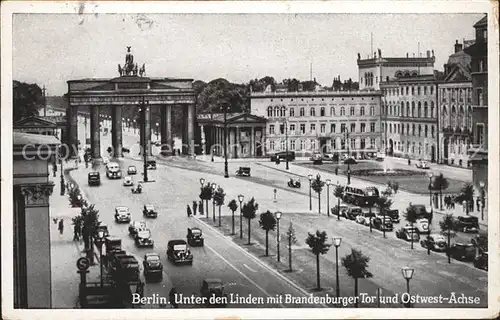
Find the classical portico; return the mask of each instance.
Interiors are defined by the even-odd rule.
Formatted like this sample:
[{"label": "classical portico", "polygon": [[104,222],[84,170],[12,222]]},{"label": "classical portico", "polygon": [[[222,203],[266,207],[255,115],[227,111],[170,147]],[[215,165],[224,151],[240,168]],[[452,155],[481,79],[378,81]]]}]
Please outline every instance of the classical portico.
[{"label": "classical portico", "polygon": [[171,154],[173,149],[171,114],[173,106],[184,109],[186,122],[184,127],[183,142],[183,154],[194,154],[195,95],[192,85],[193,79],[163,78],[152,78],[146,77],[146,69],[144,63],[140,69],[128,47],[124,66],[118,65],[119,77],[106,79],[84,79],[67,81],[69,106],[67,112],[68,138],[68,145],[73,145],[75,150],[78,143],[77,116],[79,106],[90,106],[90,134],[92,154],[93,158],[101,158],[100,133],[99,134],[100,112],[104,108],[111,108],[112,122],[112,143],[114,157],[122,157],[122,107],[127,106],[139,106],[143,100],[147,105],[145,116],[146,121],[141,130],[141,141],[146,138],[147,145],[146,152],[151,156],[151,108],[160,108],[161,120],[161,141],[163,154]]},{"label": "classical portico", "polygon": [[[264,156],[264,147],[263,143],[265,133],[266,119],[261,117],[246,113],[229,113],[226,115],[227,133],[227,154],[228,158],[249,158]],[[219,156],[224,156],[224,113],[219,114],[198,114],[197,119],[201,134],[201,140],[202,154],[213,154]]]}]

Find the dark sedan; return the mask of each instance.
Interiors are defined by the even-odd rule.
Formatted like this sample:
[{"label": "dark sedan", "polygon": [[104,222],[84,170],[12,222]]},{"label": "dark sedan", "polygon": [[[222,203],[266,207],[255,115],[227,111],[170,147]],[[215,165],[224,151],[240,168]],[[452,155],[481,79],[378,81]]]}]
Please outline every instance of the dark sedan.
[{"label": "dark sedan", "polygon": [[156,218],[158,214],[154,206],[150,204],[145,204],[143,208],[143,215],[148,218]]}]

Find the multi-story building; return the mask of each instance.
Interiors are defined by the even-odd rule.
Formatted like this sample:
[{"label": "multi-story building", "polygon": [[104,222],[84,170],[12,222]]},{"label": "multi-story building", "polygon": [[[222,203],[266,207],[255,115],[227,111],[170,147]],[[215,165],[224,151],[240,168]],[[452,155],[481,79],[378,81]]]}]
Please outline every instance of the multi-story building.
[{"label": "multi-story building", "polygon": [[437,87],[434,74],[406,76],[399,73],[387,81],[383,81],[380,85],[383,94],[382,103],[382,118],[383,146],[388,156],[405,157],[416,159],[422,159],[434,162],[437,160],[437,139],[438,135],[437,124],[436,91]]},{"label": "multi-story building", "polygon": [[454,46],[454,53],[450,55],[448,61],[444,66],[444,76],[438,85],[439,125],[439,162],[451,165],[464,167],[466,168],[470,166],[469,156],[467,151],[471,143],[472,133],[472,89],[470,64],[471,60],[471,56],[464,51],[463,46],[457,40]]},{"label": "multi-story building", "polygon": [[288,150],[308,155],[315,151],[344,153],[349,150],[354,155],[364,150],[364,152],[377,152],[381,145],[380,108],[380,92],[344,91],[324,91],[320,92],[267,92],[251,94],[251,113],[267,119],[265,138],[266,154],[284,150],[288,141]]},{"label": "multi-story building", "polygon": [[378,55],[375,53],[365,59],[361,59],[361,56],[358,52],[357,66],[358,64],[359,86],[360,90],[380,90],[380,84],[383,82],[387,82],[394,78],[407,77],[421,75],[428,75],[433,74],[434,64],[435,60],[434,51],[428,51],[425,57],[416,56],[410,57],[407,52],[406,57],[383,57],[381,49],[378,49]]}]

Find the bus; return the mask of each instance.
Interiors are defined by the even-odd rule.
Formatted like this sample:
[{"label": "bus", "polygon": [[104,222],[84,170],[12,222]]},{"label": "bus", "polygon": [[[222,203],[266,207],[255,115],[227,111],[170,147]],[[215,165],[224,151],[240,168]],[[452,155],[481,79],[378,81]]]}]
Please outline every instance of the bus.
[{"label": "bus", "polygon": [[344,202],[352,204],[360,207],[367,206],[373,206],[380,196],[378,189],[376,187],[358,188],[347,186],[345,186],[343,196],[342,198]]}]

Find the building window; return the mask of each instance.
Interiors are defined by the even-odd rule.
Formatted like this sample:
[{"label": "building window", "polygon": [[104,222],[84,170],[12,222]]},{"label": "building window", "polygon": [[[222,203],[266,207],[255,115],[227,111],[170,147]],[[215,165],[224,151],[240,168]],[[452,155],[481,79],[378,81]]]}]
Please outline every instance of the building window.
[{"label": "building window", "polygon": [[310,140],[311,150],[315,150],[317,149],[316,144],[316,140],[314,139],[312,139]]},{"label": "building window", "polygon": [[407,85],[406,90],[406,95],[409,95],[409,88]]},{"label": "building window", "polygon": [[433,118],[434,116],[434,103],[432,100],[431,102],[430,117]]},{"label": "building window", "polygon": [[355,150],[356,148],[356,140],[354,139],[350,139],[350,146],[351,150]]},{"label": "building window", "polygon": [[389,126],[389,133],[392,133],[392,125],[391,124],[387,125]]},{"label": "building window", "polygon": [[397,127],[397,133],[400,134],[401,128],[400,124],[398,122]]},{"label": "building window", "polygon": [[345,116],[345,108],[343,107],[341,107],[340,115],[343,116]]},{"label": "building window", "polygon": [[413,124],[412,127],[412,135],[415,136],[415,124]]},{"label": "building window", "polygon": [[420,118],[421,116],[421,103],[419,100],[418,104],[417,113],[417,117]]},{"label": "building window", "polygon": [[299,140],[300,149],[298,150],[304,150],[305,149],[304,146],[304,141],[303,140]]},{"label": "building window", "polygon": [[267,108],[267,115],[268,117],[272,117],[273,108],[270,106]]},{"label": "building window", "polygon": [[281,117],[285,117],[286,115],[286,108],[287,107],[283,106],[282,105],[280,115]]},{"label": "building window", "polygon": [[370,138],[370,148],[375,149],[376,147],[376,145],[375,138]]},{"label": "building window", "polygon": [[275,107],[274,108],[274,117],[279,117],[279,107],[277,106]]},{"label": "building window", "polygon": [[356,125],[355,123],[351,123],[350,126],[350,132],[354,133],[356,129]]},{"label": "building window", "polygon": [[336,132],[336,124],[331,124],[331,131],[329,132],[334,133]]},{"label": "building window", "polygon": [[421,93],[421,88],[419,85],[417,88],[417,94],[420,95]]},{"label": "building window", "polygon": [[290,148],[291,150],[295,150],[296,145],[295,144],[295,140],[290,140]]},{"label": "building window", "polygon": [[315,108],[313,107],[311,107],[310,112],[310,116],[315,116]]},{"label": "building window", "polygon": [[335,116],[335,109],[336,108],[332,107],[330,109],[330,116]]},{"label": "building window", "polygon": [[375,132],[375,123],[370,123],[370,132]]},{"label": "building window", "polygon": [[361,125],[360,129],[363,134],[365,131],[366,124],[365,123],[361,123]]},{"label": "building window", "polygon": [[428,116],[428,109],[427,102],[424,102],[424,117],[427,118]]},{"label": "building window", "polygon": [[284,134],[285,132],[284,133],[285,127],[283,124],[280,124],[280,134]]},{"label": "building window", "polygon": [[365,138],[361,138],[360,141],[360,149],[363,150],[365,149],[366,145]]},{"label": "building window", "polygon": [[303,107],[301,107],[299,111],[299,116],[302,117],[305,115],[305,111]]},{"label": "building window", "polygon": [[410,133],[409,124],[407,124],[406,131],[409,136]]},{"label": "building window", "polygon": [[404,129],[405,127],[403,123],[401,126],[401,134],[404,134]]},{"label": "building window", "polygon": [[315,124],[310,124],[310,131],[311,133],[315,133],[316,132],[316,128]]},{"label": "building window", "polygon": [[341,141],[341,148],[342,150],[346,149],[346,139],[342,138]]},{"label": "building window", "polygon": [[480,148],[484,148],[487,147],[483,145],[485,140],[484,135],[484,125],[482,124],[477,124],[477,143],[478,143]]},{"label": "building window", "polygon": [[410,105],[408,101],[406,104],[406,116],[409,117],[411,116],[410,109]]},{"label": "building window", "polygon": [[346,130],[346,125],[347,124],[343,123],[341,125],[341,133],[344,133]]},{"label": "building window", "polygon": [[411,116],[414,117],[415,117],[416,113],[415,112],[415,102],[412,102],[412,107]]},{"label": "building window", "polygon": [[434,138],[435,136],[435,128],[433,125],[431,128],[431,137]]},{"label": "building window", "polygon": [[270,141],[270,150],[274,151],[275,149],[275,141]]},{"label": "building window", "polygon": [[427,137],[428,137],[428,125],[425,125],[425,132],[424,136]]},{"label": "building window", "polygon": [[352,106],[350,109],[350,116],[355,116],[355,108]]},{"label": "building window", "polygon": [[432,96],[434,89],[434,87],[432,86],[430,86],[430,93]]},{"label": "building window", "polygon": [[275,132],[275,126],[271,124],[270,126],[269,124],[269,134],[274,134]]},{"label": "building window", "polygon": [[483,106],[483,96],[482,92],[483,92],[482,88],[478,88],[476,92],[477,98],[477,102],[479,106]]},{"label": "building window", "polygon": [[413,85],[411,88],[411,95],[415,95],[415,88]]},{"label": "building window", "polygon": [[289,116],[292,117],[294,117],[294,108],[290,108],[289,112]]},{"label": "building window", "polygon": [[321,124],[320,127],[320,131],[321,133],[325,133],[326,131],[326,124]]},{"label": "building window", "polygon": [[375,108],[376,107],[372,106],[370,108],[370,116],[374,116],[375,114]]},{"label": "building window", "polygon": [[332,139],[330,140],[331,142],[331,149],[333,150],[337,150],[337,146],[336,139]]},{"label": "building window", "polygon": [[427,86],[422,87],[425,89],[423,89],[424,91],[424,95],[427,95]]},{"label": "building window", "polygon": [[300,132],[301,134],[305,134],[305,124],[300,124]]},{"label": "building window", "polygon": [[365,108],[362,106],[360,109],[360,116],[364,116],[365,114]]},{"label": "building window", "polygon": [[295,133],[295,124],[290,124],[290,131],[291,133]]},{"label": "building window", "polygon": [[320,116],[323,116],[321,117],[325,116],[325,108],[323,107],[321,107],[320,112]]}]

